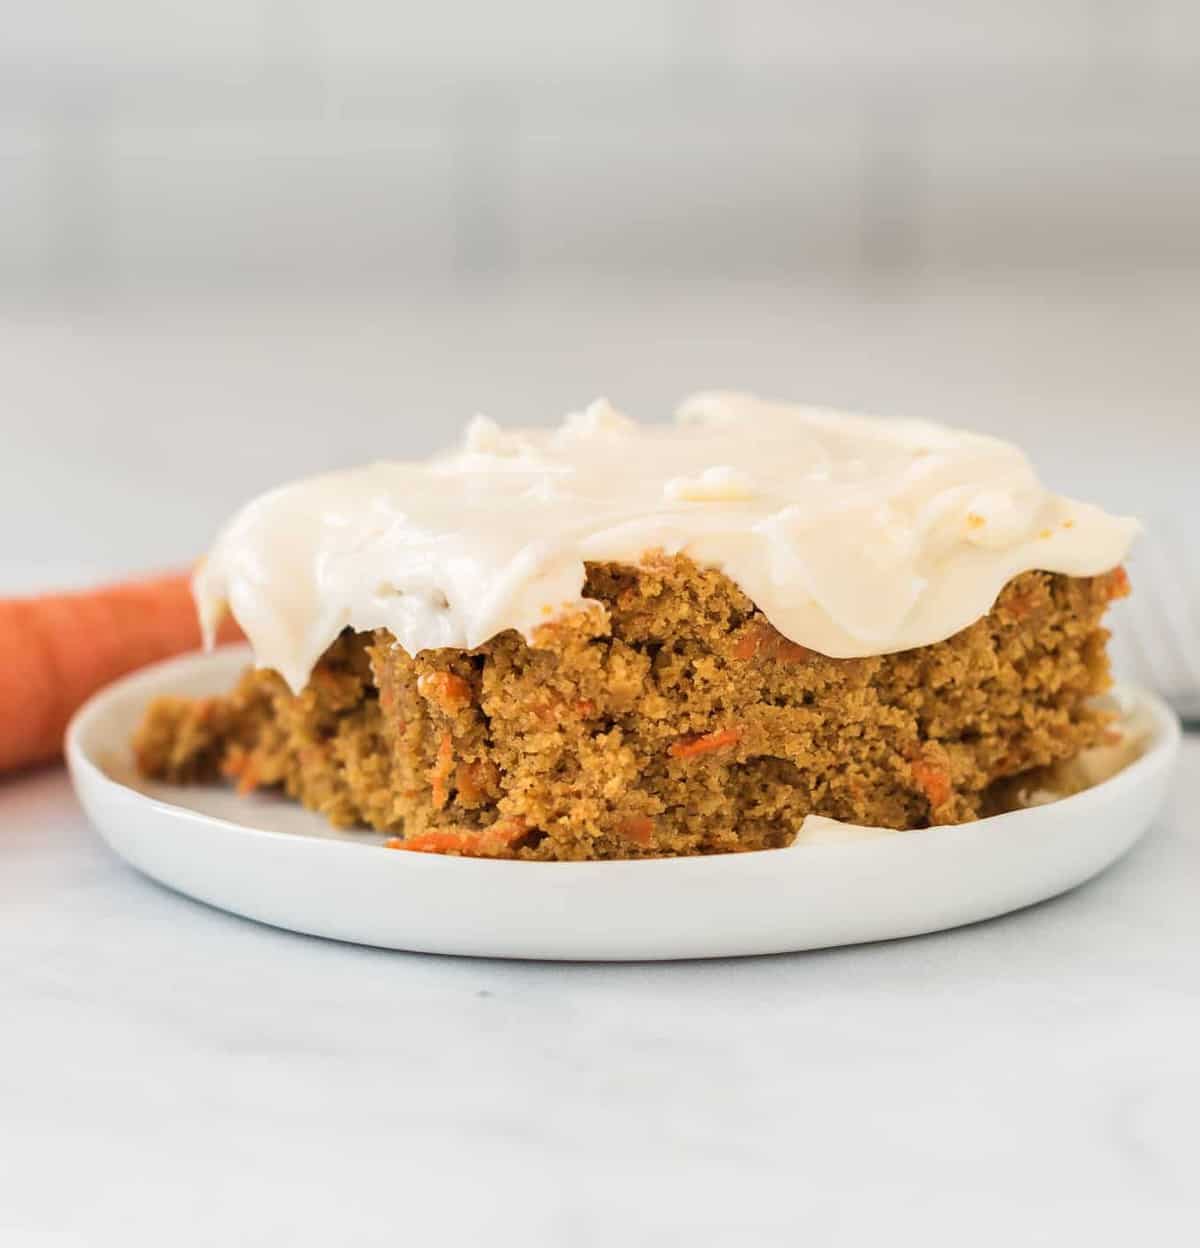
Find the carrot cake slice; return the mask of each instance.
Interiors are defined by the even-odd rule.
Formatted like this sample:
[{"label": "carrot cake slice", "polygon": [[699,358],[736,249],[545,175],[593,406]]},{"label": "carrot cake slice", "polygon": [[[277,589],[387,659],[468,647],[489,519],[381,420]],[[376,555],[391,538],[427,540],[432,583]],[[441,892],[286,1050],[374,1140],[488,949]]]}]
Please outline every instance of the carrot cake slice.
[{"label": "carrot cake slice", "polygon": [[287,485],[250,503],[223,532],[193,585],[208,635],[230,610],[251,642],[257,663],[226,696],[159,700],[149,707],[134,744],[139,767],[150,778],[279,788],[340,826],[382,829],[397,849],[526,859],[587,860],[758,850],[791,845],[808,814],[893,830],[972,820],[1001,808],[1006,793],[1103,740],[1109,718],[1095,700],[1109,685],[1104,610],[1129,588],[1121,566],[1138,525],[1046,490],[1020,450],[1000,440],[924,422],[880,419],[715,393],[686,401],[673,425],[637,425],[600,400],[552,431],[506,430],[476,417],[457,452],[423,463],[383,463]]}]

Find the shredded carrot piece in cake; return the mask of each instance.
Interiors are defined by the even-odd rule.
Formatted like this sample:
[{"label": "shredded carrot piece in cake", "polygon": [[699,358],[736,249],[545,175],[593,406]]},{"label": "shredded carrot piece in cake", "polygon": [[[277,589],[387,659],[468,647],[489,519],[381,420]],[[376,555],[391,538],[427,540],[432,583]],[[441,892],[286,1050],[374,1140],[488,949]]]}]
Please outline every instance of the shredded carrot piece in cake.
[{"label": "shredded carrot piece in cake", "polygon": [[578,699],[568,704],[557,692],[549,691],[542,696],[525,704],[526,708],[531,715],[543,723],[562,723],[572,715],[586,720],[596,715],[597,707],[594,701],[586,698]]},{"label": "shredded carrot piece in cake", "polygon": [[424,673],[418,680],[418,691],[422,696],[438,705],[443,712],[452,715],[468,706],[472,700],[472,692],[470,684],[457,674],[447,671]]},{"label": "shredded carrot piece in cake", "polygon": [[460,800],[477,805],[494,790],[498,776],[496,766],[488,760],[483,760],[459,764],[455,772],[455,780]]},{"label": "shredded carrot piece in cake", "polygon": [[221,774],[228,778],[237,780],[236,791],[240,796],[245,796],[257,789],[261,783],[258,763],[243,747],[236,745],[230,747],[220,765]]},{"label": "shredded carrot piece in cake", "polygon": [[757,657],[776,660],[783,663],[799,663],[808,661],[814,652],[800,644],[790,641],[769,624],[758,622],[750,625],[734,646],[732,653],[737,660],[747,661]]},{"label": "shredded carrot piece in cake", "polygon": [[435,809],[441,809],[446,806],[449,796],[449,787],[448,782],[453,769],[453,743],[451,733],[443,733],[438,749],[436,763],[430,774],[432,790],[432,802]]},{"label": "shredded carrot piece in cake", "polygon": [[1006,604],[1008,612],[1015,620],[1022,621],[1026,619],[1036,610],[1047,603],[1047,596],[1038,589],[1025,592],[1012,594]]},{"label": "shredded carrot piece in cake", "polygon": [[644,846],[649,845],[653,839],[654,823],[649,817],[642,815],[633,815],[620,820],[616,825],[616,833],[625,839]]},{"label": "shredded carrot piece in cake", "polygon": [[919,759],[912,764],[913,775],[932,808],[940,807],[948,801],[953,791],[949,775],[944,769],[925,760]]},{"label": "shredded carrot piece in cake", "polygon": [[220,773],[227,778],[238,778],[245,766],[248,758],[247,752],[242,746],[234,744],[228,747],[220,764]]},{"label": "shredded carrot piece in cake", "polygon": [[401,838],[394,838],[385,842],[385,847],[415,852],[447,854],[476,857],[496,857],[507,853],[528,830],[522,819],[499,821],[482,830],[451,828],[431,829]]},{"label": "shredded carrot piece in cake", "polygon": [[683,737],[673,743],[668,749],[668,754],[673,758],[686,759],[722,750],[733,746],[740,740],[741,734],[739,730],[731,728],[705,734]]},{"label": "shredded carrot piece in cake", "polygon": [[1110,602],[1130,596],[1131,591],[1130,579],[1126,570],[1123,566],[1119,566],[1109,574],[1108,583],[1108,595]]},{"label": "shredded carrot piece in cake", "polygon": [[733,649],[732,653],[735,658],[742,661],[748,661],[756,656],[758,649],[756,639],[749,633],[738,640]]}]

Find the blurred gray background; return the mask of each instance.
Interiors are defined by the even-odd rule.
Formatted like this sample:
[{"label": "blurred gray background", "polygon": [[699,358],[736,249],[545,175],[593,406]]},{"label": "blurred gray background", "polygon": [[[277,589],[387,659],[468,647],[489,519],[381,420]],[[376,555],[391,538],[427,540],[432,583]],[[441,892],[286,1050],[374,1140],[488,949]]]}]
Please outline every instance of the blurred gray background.
[{"label": "blurred gray background", "polygon": [[1193,0],[843,0],[609,0],[602,4],[381,0],[76,0],[7,1],[0,62],[0,278],[10,289],[83,284],[109,289],[172,284],[384,285],[397,280],[508,276],[551,271],[704,275],[906,274],[931,267],[1168,266],[1200,261],[1200,6]]},{"label": "blurred gray background", "polygon": [[720,386],[967,424],[1022,439],[1053,484],[1129,509],[1178,511],[1193,504],[1200,443],[1195,397],[1200,379],[1200,5],[1194,0],[939,0],[915,5],[878,0],[610,0],[606,4],[279,0],[0,2],[0,593],[188,562],[237,503],[283,478],[365,459],[428,453],[480,408],[504,420],[545,423],[603,392],[641,418],[662,419],[688,390]]}]

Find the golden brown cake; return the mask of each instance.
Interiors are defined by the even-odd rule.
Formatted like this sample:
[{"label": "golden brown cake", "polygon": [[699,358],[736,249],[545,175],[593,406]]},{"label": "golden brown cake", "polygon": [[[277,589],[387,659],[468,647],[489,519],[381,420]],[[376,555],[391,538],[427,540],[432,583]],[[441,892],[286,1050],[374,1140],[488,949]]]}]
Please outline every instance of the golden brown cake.
[{"label": "golden brown cake", "polygon": [[[248,540],[294,532],[298,499],[268,502],[289,524],[252,512],[234,524],[216,553],[220,601],[229,601],[260,652],[280,659],[246,675],[229,695],[197,700],[162,698],[150,707],[134,742],[138,765],[148,777],[180,783],[231,781],[243,792],[277,787],[341,827],[367,826],[388,833],[395,848],[475,856],[554,860],[634,858],[780,848],[792,844],[808,814],[890,830],[968,821],[997,810],[1014,778],[1029,777],[1101,741],[1107,720],[1092,700],[1109,685],[1102,614],[1128,585],[1111,552],[1128,545],[1128,530],[1107,530],[1080,504],[1038,493],[1014,539],[979,538],[989,523],[1017,528],[1010,499],[1002,498],[990,473],[992,441],[939,442],[937,426],[904,427],[905,478],[886,495],[895,525],[912,527],[900,503],[953,514],[954,532],[937,546],[906,545],[922,606],[897,613],[860,595],[907,592],[892,555],[884,568],[830,566],[823,584],[808,571],[803,595],[777,577],[769,610],[747,594],[753,564],[712,558],[712,515],[741,556],[740,533],[764,522],[745,513],[752,474],[700,473],[698,496],[672,502],[666,529],[700,503],[708,560],[646,548],[634,558],[580,559],[582,581],[570,602],[545,603],[537,620],[495,629],[475,644],[416,644],[435,627],[448,630],[461,585],[448,577],[415,583],[393,546],[322,623],[341,623],[308,665],[294,661],[298,638],[312,647],[313,604],[328,605],[312,585],[262,588],[263,551],[244,559]],[[1001,575],[970,622],[924,644],[898,645],[859,636],[892,617],[894,643],[927,606],[932,629],[945,631],[964,594]],[[1032,569],[1005,576],[1016,539],[1062,565],[1099,564],[1089,576]],[[840,531],[879,536],[878,498],[867,492],[862,517],[844,504]],[[906,496],[912,466],[933,453],[952,465],[933,465],[938,488]],[[346,543],[344,509],[333,530],[347,566],[361,574],[362,538]],[[798,637],[826,588],[831,606],[813,628],[837,658]],[[391,617],[362,628],[365,582]],[[406,553],[418,534],[445,535],[427,522],[402,534]],[[385,565],[397,600],[377,593]],[[306,630],[286,635],[282,626],[298,618]],[[330,579],[328,545],[318,567]],[[889,469],[899,452],[886,442]]]},{"label": "golden brown cake", "polygon": [[969,820],[985,813],[998,782],[1066,759],[1100,740],[1107,718],[1088,701],[1109,686],[1102,613],[1127,585],[1121,572],[1086,579],[1027,572],[1009,584],[988,616],[943,642],[887,656],[829,660],[783,638],[728,578],[678,557],[635,566],[590,565],[587,594],[604,607],[542,626],[533,647],[511,630],[474,650],[430,650],[413,659],[387,633],[343,635],[329,649],[298,696],[272,671],[249,671],[232,695],[197,701],[162,699],[151,705],[135,743],[139,766],[148,776],[180,782],[230,778],[244,792],[275,785],[340,826],[363,824],[403,837],[399,847],[463,854],[544,859],[623,858],[770,848],[789,845],[807,814],[899,830]]}]

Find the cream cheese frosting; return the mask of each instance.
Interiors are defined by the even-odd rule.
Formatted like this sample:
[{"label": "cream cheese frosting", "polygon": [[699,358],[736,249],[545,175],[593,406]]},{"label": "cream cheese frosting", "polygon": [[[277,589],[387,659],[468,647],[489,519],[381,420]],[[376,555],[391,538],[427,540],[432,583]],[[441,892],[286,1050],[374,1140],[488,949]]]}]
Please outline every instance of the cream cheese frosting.
[{"label": "cream cheese frosting", "polygon": [[252,501],[229,523],[195,576],[194,589],[207,639],[229,608],[252,644],[258,665],[277,669],[295,691],[304,686],[317,659],[342,629],[388,629],[410,654],[438,647],[475,648],[508,628],[532,640],[539,625],[584,605],[585,561],[639,562],[650,552],[680,553],[730,576],[786,638],[832,657],[889,653],[943,640],[985,615],[1008,579],[1034,569],[1087,577],[1120,564],[1138,530],[1137,522],[1049,492],[1019,449],[1000,439],[915,420],[884,419],[772,402],[733,393],[707,393],[683,402],[673,424],[637,424],[600,399],[553,430],[503,429],[482,416],[472,420],[457,451],[425,462],[384,462],[287,484]]}]

